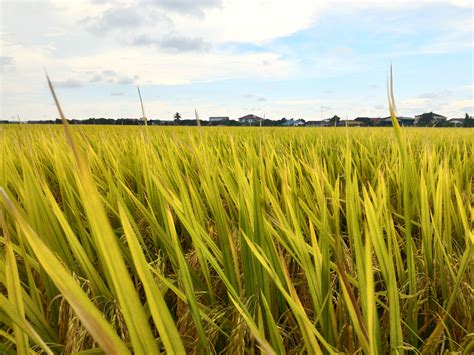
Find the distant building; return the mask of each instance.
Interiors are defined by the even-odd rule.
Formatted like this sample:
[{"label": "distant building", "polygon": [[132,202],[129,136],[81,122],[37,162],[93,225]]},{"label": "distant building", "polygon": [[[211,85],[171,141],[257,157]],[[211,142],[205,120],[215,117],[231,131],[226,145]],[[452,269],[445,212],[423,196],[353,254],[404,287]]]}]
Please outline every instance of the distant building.
[{"label": "distant building", "polygon": [[319,122],[321,122],[321,126],[326,127],[333,126],[335,125],[334,122],[331,122],[331,118],[326,118]]},{"label": "distant building", "polygon": [[304,126],[311,127],[333,127],[335,126],[334,122],[331,122],[331,119],[324,119],[324,120],[306,121],[305,122]]},{"label": "distant building", "polygon": [[[415,122],[415,118],[409,117],[398,116],[397,119],[398,122],[400,126],[413,126]],[[386,117],[382,118],[378,124],[380,126],[392,126],[392,123],[391,116]]]},{"label": "distant building", "polygon": [[307,121],[305,122],[305,126],[310,127],[317,127],[321,126],[322,121],[319,121],[315,120],[313,121]]},{"label": "distant building", "polygon": [[239,122],[243,125],[258,125],[263,118],[257,116],[253,114],[251,114],[238,118]]},{"label": "distant building", "polygon": [[415,120],[415,118],[409,117],[398,117],[398,118],[400,125],[405,126],[414,126]]},{"label": "distant building", "polygon": [[357,127],[361,127],[367,125],[363,122],[352,120],[342,120],[344,121],[339,121],[337,124],[337,126]]},{"label": "distant building", "polygon": [[449,119],[448,122],[450,126],[458,127],[462,127],[463,126],[465,121],[464,118],[451,118],[453,119]]},{"label": "distant building", "polygon": [[354,119],[354,121],[362,123],[362,125],[367,126],[374,126],[378,125],[381,119],[382,118],[376,117],[358,117]]},{"label": "distant building", "polygon": [[305,121],[301,119],[294,120],[293,117],[292,119],[284,121],[282,124],[281,122],[281,126],[303,126],[305,125]]},{"label": "distant building", "polygon": [[209,117],[209,123],[212,124],[220,124],[225,123],[229,121],[229,117],[223,116],[221,117]]},{"label": "distant building", "polygon": [[417,125],[436,125],[442,122],[446,122],[447,118],[447,117],[431,112],[429,113],[424,113],[420,115],[415,116],[415,119],[414,124]]}]

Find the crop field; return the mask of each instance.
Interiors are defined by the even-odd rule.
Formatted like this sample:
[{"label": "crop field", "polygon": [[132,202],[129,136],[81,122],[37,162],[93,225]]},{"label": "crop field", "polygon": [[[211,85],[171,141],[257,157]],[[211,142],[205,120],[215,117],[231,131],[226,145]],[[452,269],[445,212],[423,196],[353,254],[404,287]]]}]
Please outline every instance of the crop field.
[{"label": "crop field", "polygon": [[474,129],[385,128],[277,128],[45,126],[7,125],[0,126],[0,353],[154,354],[159,352],[213,354],[305,353],[312,354],[355,353],[474,353],[474,245],[473,223]]}]

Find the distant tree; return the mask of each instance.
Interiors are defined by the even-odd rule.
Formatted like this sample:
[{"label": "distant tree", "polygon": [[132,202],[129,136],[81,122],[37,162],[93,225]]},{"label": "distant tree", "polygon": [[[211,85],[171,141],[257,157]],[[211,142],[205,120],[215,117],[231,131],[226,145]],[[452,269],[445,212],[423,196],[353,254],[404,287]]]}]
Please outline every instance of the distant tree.
[{"label": "distant tree", "polygon": [[177,122],[179,122],[179,125],[184,126],[195,126],[197,125],[197,121],[194,119],[186,119],[182,120],[178,120]]},{"label": "distant tree", "polygon": [[174,116],[175,122],[179,124],[180,121],[182,116],[177,112],[176,112]]},{"label": "distant tree", "polygon": [[336,124],[342,119],[339,116],[335,115],[330,119],[330,123],[337,125]]},{"label": "distant tree", "polygon": [[234,120],[231,120],[227,121],[223,124],[226,126],[239,126],[241,125],[239,121]]},{"label": "distant tree", "polygon": [[474,127],[474,119],[473,117],[468,115],[468,113],[465,114],[465,115],[463,127]]}]

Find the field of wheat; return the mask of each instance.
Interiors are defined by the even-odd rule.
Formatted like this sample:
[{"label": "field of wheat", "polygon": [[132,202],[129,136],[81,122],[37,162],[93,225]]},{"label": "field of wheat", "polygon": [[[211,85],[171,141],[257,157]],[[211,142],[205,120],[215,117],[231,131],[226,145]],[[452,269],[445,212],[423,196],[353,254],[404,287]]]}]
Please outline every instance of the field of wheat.
[{"label": "field of wheat", "polygon": [[9,125],[0,128],[0,353],[154,354],[165,351],[169,353],[270,353],[410,353],[474,352],[473,223],[474,130],[468,129],[270,128],[82,127]]}]

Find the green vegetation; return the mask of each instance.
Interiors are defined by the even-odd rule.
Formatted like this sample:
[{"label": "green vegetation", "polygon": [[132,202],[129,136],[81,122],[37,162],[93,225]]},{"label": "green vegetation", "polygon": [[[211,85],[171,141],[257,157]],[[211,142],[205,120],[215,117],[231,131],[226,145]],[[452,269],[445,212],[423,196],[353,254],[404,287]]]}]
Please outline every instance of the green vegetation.
[{"label": "green vegetation", "polygon": [[388,353],[419,349],[425,352],[474,351],[472,193],[474,135],[471,130],[412,129],[394,134],[394,129],[297,129],[129,127],[67,127],[66,136],[58,126],[5,126],[0,128],[1,244],[0,265],[1,353],[71,353],[99,347],[110,353],[196,352],[200,353],[257,351],[328,353],[341,352]]}]

